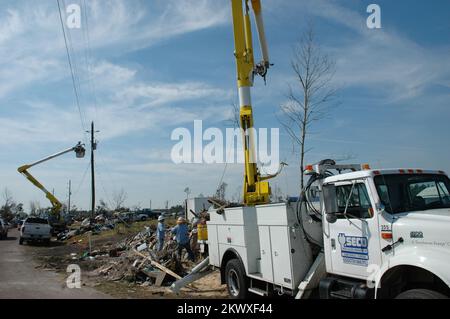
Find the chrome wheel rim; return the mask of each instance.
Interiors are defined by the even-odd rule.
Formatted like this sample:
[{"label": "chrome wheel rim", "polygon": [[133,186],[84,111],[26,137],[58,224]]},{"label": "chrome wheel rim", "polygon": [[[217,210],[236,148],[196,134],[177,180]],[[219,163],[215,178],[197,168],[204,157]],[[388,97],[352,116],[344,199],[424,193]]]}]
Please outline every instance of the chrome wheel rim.
[{"label": "chrome wheel rim", "polygon": [[228,282],[230,293],[234,296],[238,296],[240,291],[240,289],[237,271],[233,269],[231,269],[228,274]]}]

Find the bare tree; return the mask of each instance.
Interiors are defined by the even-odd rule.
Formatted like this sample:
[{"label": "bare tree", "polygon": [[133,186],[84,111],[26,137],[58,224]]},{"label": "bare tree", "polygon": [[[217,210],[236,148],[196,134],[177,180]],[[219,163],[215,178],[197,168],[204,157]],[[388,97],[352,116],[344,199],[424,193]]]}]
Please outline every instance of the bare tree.
[{"label": "bare tree", "polygon": [[138,204],[132,206],[131,210],[134,212],[136,212],[141,211],[142,207],[142,205],[140,201],[139,203],[136,203]]},{"label": "bare tree", "polygon": [[184,189],[184,193],[186,194],[186,199],[188,199],[190,194],[191,194],[191,191],[189,187],[187,187]]},{"label": "bare tree", "polygon": [[29,203],[30,215],[35,216],[37,216],[38,215],[41,208],[40,206],[40,202],[38,201],[30,201]]},{"label": "bare tree", "polygon": [[115,191],[113,194],[112,199],[113,205],[114,203],[115,210],[121,209],[128,196],[124,189],[123,188],[119,190],[121,191]]},{"label": "bare tree", "polygon": [[226,189],[228,185],[227,183],[223,182],[222,182],[216,191],[215,197],[220,200],[225,201],[226,195]]},{"label": "bare tree", "polygon": [[3,197],[4,203],[4,207],[10,207],[14,202],[14,200],[12,194],[9,189],[5,187],[2,195]]},{"label": "bare tree", "polygon": [[242,186],[241,188],[240,186],[236,188],[234,194],[232,196],[232,202],[237,203],[243,202],[242,201]]},{"label": "bare tree", "polygon": [[282,116],[279,120],[293,141],[293,146],[300,147],[300,162],[301,190],[304,186],[304,171],[305,155],[310,149],[306,149],[306,143],[312,124],[324,118],[330,112],[333,101],[336,95],[336,90],[332,85],[332,80],[335,73],[335,61],[326,54],[323,53],[316,42],[313,27],[309,26],[299,42],[295,45],[293,55],[291,62],[291,66],[296,78],[296,86],[289,85],[288,102],[280,106]]},{"label": "bare tree", "polygon": [[281,189],[278,185],[275,184],[272,188],[271,196],[270,197],[272,202],[281,202],[283,199],[283,193]]},{"label": "bare tree", "polygon": [[14,217],[13,215],[15,214],[17,205],[14,200],[12,194],[9,190],[9,189],[5,187],[2,195],[3,197],[4,203],[2,207],[1,205],[0,212],[0,217],[1,217],[7,221],[9,221]]},{"label": "bare tree", "polygon": [[240,128],[240,109],[237,103],[236,102],[232,102],[231,107],[232,105],[232,114],[230,118],[228,119],[228,123],[232,125],[234,129],[235,128]]}]

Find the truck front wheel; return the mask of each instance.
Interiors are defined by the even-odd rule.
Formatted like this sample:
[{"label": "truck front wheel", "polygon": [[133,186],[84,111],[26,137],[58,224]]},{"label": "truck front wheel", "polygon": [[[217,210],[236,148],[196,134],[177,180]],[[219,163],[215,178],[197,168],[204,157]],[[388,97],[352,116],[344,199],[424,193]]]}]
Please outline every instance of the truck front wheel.
[{"label": "truck front wheel", "polygon": [[225,272],[225,277],[229,295],[234,299],[245,299],[248,294],[248,279],[245,274],[245,270],[241,263],[238,259],[233,259],[228,261],[226,265]]},{"label": "truck front wheel", "polygon": [[448,297],[438,292],[426,289],[413,289],[402,292],[398,295],[397,295],[396,299],[448,299]]}]

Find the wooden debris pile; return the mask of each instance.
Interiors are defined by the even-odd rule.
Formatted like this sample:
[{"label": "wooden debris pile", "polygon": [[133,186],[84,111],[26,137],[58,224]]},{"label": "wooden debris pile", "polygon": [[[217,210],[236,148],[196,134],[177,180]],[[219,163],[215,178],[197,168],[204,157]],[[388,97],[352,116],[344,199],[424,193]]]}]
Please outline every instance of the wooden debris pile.
[{"label": "wooden debris pile", "polygon": [[114,281],[122,280],[137,283],[143,285],[168,286],[173,282],[183,277],[193,268],[195,264],[187,259],[184,255],[180,258],[177,253],[177,243],[171,237],[170,232],[166,232],[166,239],[162,251],[157,251],[157,244],[156,233],[154,233],[147,227],[146,229],[134,236],[128,238],[119,243],[109,250],[109,256],[101,266],[95,270],[96,275],[104,276],[107,280]]}]

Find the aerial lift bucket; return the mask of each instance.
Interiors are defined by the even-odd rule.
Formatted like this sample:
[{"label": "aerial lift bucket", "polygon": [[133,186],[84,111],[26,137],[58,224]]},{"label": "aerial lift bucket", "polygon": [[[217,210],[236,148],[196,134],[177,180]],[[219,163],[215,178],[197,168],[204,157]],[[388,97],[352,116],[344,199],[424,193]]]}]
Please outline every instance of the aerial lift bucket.
[{"label": "aerial lift bucket", "polygon": [[78,147],[75,149],[76,157],[79,158],[84,158],[85,154],[85,149],[81,144],[81,142],[80,142]]}]

